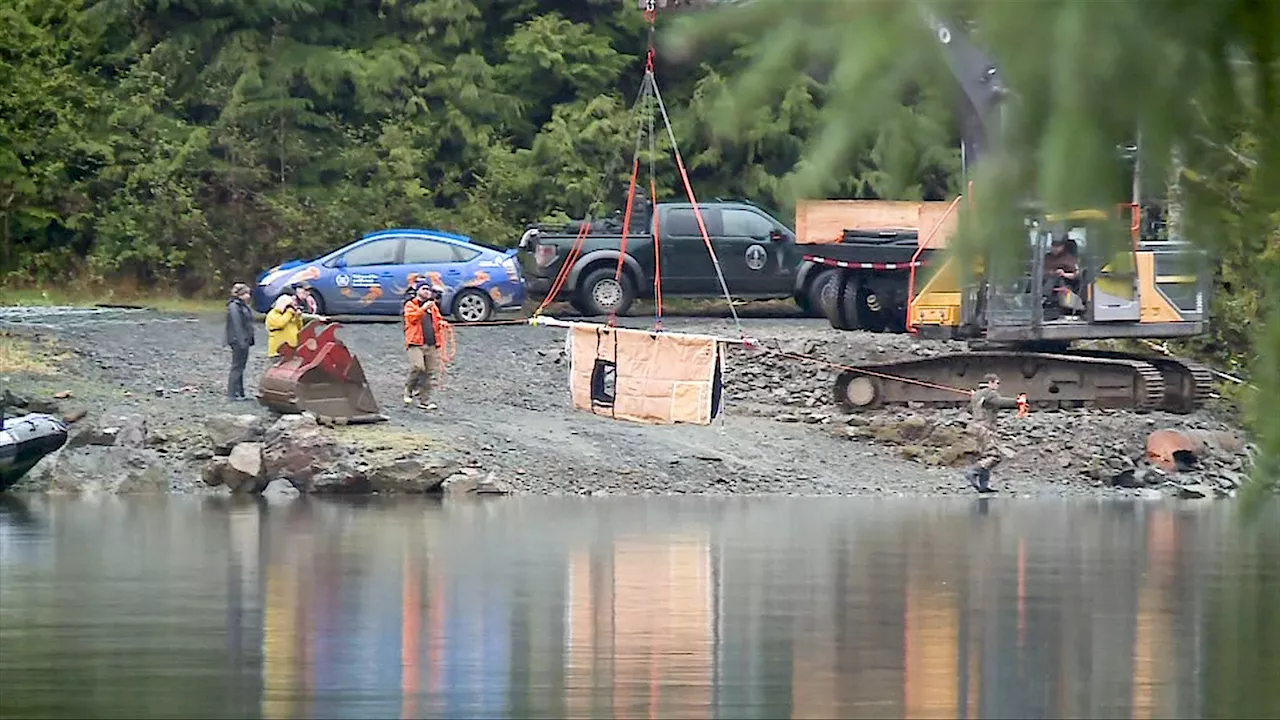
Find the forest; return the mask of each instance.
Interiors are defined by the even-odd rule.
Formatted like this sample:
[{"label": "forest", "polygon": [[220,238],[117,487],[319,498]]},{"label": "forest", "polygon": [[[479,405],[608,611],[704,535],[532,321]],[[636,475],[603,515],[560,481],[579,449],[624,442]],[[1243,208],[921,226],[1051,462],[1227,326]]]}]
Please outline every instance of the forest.
[{"label": "forest", "polygon": [[[626,123],[642,79],[648,27],[636,3],[619,0],[233,0],[213,3],[196,0],[13,0],[0,13],[0,219],[5,239],[0,268],[13,281],[55,282],[72,273],[214,293],[283,259],[316,254],[369,231],[391,226],[429,227],[465,233],[484,243],[511,245],[525,223],[584,213],[597,200],[619,207],[623,196],[634,132]],[[741,117],[745,132],[735,140],[717,138],[710,122],[726,78],[763,46],[741,36],[692,61],[659,63],[656,73],[698,196],[746,198],[791,216],[785,180],[800,162],[823,100],[823,86],[809,78]],[[944,198],[954,191],[959,152],[948,109],[938,93],[922,92],[896,109],[827,191],[833,197]],[[660,198],[682,191],[665,141],[656,170]]]},{"label": "forest", "polygon": [[[636,0],[9,0],[0,7],[0,270],[4,285],[115,283],[209,297],[283,259],[317,254],[369,231],[392,226],[430,227],[465,233],[486,244],[512,245],[525,224],[622,206],[634,133],[627,121],[642,79],[649,28]],[[1187,232],[1213,253],[1217,272],[1210,333],[1191,348],[1221,369],[1247,376],[1276,365],[1280,349],[1260,351],[1280,272],[1280,203],[1276,203],[1278,126],[1275,61],[1280,3],[1186,0],[1176,12],[1156,12],[1151,0],[1102,3],[936,1],[979,19],[991,47],[1031,103],[1046,108],[1024,131],[1024,160],[1003,164],[1005,184],[1035,185],[1063,201],[1098,200],[1075,191],[1102,186],[1088,174],[1109,129],[1141,120],[1151,147],[1167,158],[1174,139],[1188,139],[1175,172],[1186,189]],[[758,2],[704,12],[658,12],[656,74],[698,199],[747,198],[790,218],[796,197],[948,199],[960,189],[960,158],[953,82],[936,54],[914,51],[931,41],[905,28],[901,2]],[[678,196],[681,188],[666,139],[655,150],[658,199]],[[1239,48],[1255,78],[1236,82]],[[1088,33],[1089,53],[1071,50]]]}]

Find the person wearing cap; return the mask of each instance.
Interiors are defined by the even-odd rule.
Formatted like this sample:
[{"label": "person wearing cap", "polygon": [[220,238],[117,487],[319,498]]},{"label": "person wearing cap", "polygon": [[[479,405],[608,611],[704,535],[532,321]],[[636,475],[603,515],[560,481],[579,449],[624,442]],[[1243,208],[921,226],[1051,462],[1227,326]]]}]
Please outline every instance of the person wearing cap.
[{"label": "person wearing cap", "polygon": [[436,302],[434,289],[428,283],[420,283],[409,289],[402,311],[406,351],[411,366],[404,392],[403,402],[408,406],[418,397],[418,409],[433,410],[437,407],[430,399],[432,378],[438,370],[440,359],[440,348],[443,342],[442,318]]},{"label": "person wearing cap", "polygon": [[227,392],[228,398],[233,401],[242,401],[248,399],[245,394],[243,376],[247,363],[250,347],[254,345],[255,335],[252,311],[249,305],[251,291],[248,285],[237,282],[231,288],[231,296],[226,305],[225,334],[225,342],[231,349],[231,365],[228,378]]},{"label": "person wearing cap", "polygon": [[1002,396],[999,392],[999,377],[995,374],[987,374],[971,398],[969,430],[977,445],[978,461],[966,471],[966,476],[972,486],[982,493],[995,492],[989,486],[990,473],[1004,458],[1007,452],[999,443],[996,432],[999,410],[1021,408],[1024,403],[1018,399]]},{"label": "person wearing cap", "polygon": [[304,281],[292,285],[291,292],[296,299],[298,306],[302,312],[309,314],[322,321],[327,322],[328,318],[320,314],[318,302],[315,297],[314,292],[310,284]]}]

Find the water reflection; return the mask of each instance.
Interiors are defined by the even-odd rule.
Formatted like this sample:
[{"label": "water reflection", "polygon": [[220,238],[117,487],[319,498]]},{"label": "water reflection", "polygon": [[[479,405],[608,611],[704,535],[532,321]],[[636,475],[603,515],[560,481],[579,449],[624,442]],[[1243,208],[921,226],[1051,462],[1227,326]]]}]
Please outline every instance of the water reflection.
[{"label": "water reflection", "polygon": [[1279,665],[1271,649],[1280,647],[1280,506],[1272,506],[1256,525],[1242,526],[1227,505],[1000,503],[845,500],[523,500],[449,507],[427,501],[343,503],[121,498],[8,500],[0,505],[0,710],[3,717],[506,717],[731,718],[754,717],[1262,717],[1280,714]]}]

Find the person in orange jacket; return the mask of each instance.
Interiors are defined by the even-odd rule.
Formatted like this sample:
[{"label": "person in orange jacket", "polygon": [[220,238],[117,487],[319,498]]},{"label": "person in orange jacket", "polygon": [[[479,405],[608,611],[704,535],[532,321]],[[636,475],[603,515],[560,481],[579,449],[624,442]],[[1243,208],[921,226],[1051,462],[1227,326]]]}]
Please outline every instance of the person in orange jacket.
[{"label": "person in orange jacket", "polygon": [[418,408],[425,410],[434,410],[438,406],[430,400],[432,380],[440,365],[440,349],[443,343],[442,318],[436,302],[435,290],[428,284],[422,283],[411,289],[402,310],[406,350],[410,364],[410,370],[405,388],[403,401],[406,405],[414,403],[414,396],[418,397]]}]

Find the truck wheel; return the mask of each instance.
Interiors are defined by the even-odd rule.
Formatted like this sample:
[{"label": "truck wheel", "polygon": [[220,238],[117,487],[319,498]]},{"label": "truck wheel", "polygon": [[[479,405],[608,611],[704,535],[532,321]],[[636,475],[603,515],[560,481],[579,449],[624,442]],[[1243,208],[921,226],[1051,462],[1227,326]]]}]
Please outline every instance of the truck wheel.
[{"label": "truck wheel", "polygon": [[820,295],[820,305],[831,326],[838,330],[852,330],[857,329],[848,324],[845,313],[842,308],[843,288],[845,280],[841,272],[836,270],[836,274],[831,277],[821,286]]},{"label": "truck wheel", "polygon": [[624,316],[635,298],[635,291],[628,275],[624,272],[619,279],[615,281],[615,270],[603,267],[589,273],[578,289],[580,303],[588,315],[606,315],[612,313]]},{"label": "truck wheel", "polygon": [[842,289],[840,308],[846,324],[853,330],[868,330],[868,313],[866,309],[865,299],[866,295],[862,279],[851,273],[848,277]]},{"label": "truck wheel", "polygon": [[815,277],[809,284],[807,289],[808,305],[818,317],[828,316],[827,309],[835,296],[834,291],[838,290],[838,286],[831,290],[827,289],[838,279],[840,271],[829,268],[818,272]]}]

